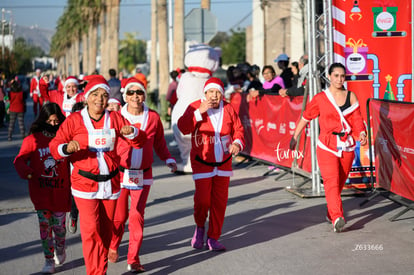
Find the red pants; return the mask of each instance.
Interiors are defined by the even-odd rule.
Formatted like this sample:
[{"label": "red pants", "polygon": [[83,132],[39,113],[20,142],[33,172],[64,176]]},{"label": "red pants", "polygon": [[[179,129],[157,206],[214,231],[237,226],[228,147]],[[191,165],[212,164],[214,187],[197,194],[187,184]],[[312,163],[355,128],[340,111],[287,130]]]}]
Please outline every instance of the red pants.
[{"label": "red pants", "polygon": [[108,251],[111,239],[114,213],[117,201],[115,200],[85,199],[74,197],[80,214],[80,227],[83,251],[86,268],[86,273],[89,275],[101,275],[106,274],[108,265]]},{"label": "red pants", "polygon": [[210,210],[209,222],[209,226],[207,234],[208,237],[213,239],[218,240],[221,235],[221,232],[224,220],[228,197],[228,190],[230,178],[226,177],[215,176],[210,178],[200,179],[195,180],[194,209],[194,218],[197,226],[204,227],[209,212]]},{"label": "red pants", "polygon": [[33,98],[32,96],[33,102],[33,111],[35,116],[37,116],[38,112],[38,109],[40,112],[40,108],[41,109],[43,105],[43,100],[44,102],[43,98],[36,94],[33,94]]},{"label": "red pants", "polygon": [[129,236],[130,234],[127,260],[127,264],[133,264],[135,263],[140,264],[139,253],[143,239],[144,215],[146,204],[150,189],[150,185],[144,185],[143,190],[131,190],[123,188],[121,190],[121,194],[118,200],[115,213],[112,238],[110,248],[117,251],[120,244],[125,230],[125,224],[128,218],[128,198],[131,197],[131,201],[129,213]]},{"label": "red pants", "polygon": [[328,218],[334,223],[336,219],[343,216],[343,210],[342,206],[341,193],[348,176],[351,169],[354,158],[354,152],[343,152],[341,158],[337,157],[331,153],[321,149],[318,146],[317,151],[317,155],[318,163],[323,181],[328,211]]}]

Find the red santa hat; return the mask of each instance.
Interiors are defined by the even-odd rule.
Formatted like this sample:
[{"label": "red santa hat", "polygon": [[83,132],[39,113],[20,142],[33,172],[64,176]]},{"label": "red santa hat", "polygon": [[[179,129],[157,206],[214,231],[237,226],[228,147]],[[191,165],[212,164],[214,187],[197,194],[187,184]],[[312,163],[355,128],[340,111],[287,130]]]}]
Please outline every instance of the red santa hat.
[{"label": "red santa hat", "polygon": [[221,93],[222,94],[224,95],[224,85],[222,81],[218,78],[214,77],[212,77],[206,81],[203,89],[204,93],[208,90],[212,88],[218,89]]},{"label": "red santa hat", "polygon": [[67,77],[64,83],[64,87],[63,89],[65,93],[66,91],[66,86],[71,83],[75,84],[77,87],[79,84],[79,82],[77,78],[73,76],[68,76],[70,77]]},{"label": "red santa hat", "polygon": [[113,103],[115,103],[119,105],[120,106],[121,106],[121,102],[117,99],[115,98],[111,98],[108,100],[108,104]]},{"label": "red santa hat", "polygon": [[123,94],[123,98],[126,103],[126,93],[128,90],[130,88],[134,86],[138,86],[140,90],[142,90],[144,93],[146,98],[147,95],[145,87],[143,83],[134,77],[130,77],[124,82],[124,86],[121,81],[121,91]]},{"label": "red santa hat", "polygon": [[90,76],[85,76],[84,79],[87,83],[85,87],[84,94],[85,92],[85,99],[86,101],[88,97],[90,93],[91,92],[97,90],[98,88],[102,88],[103,89],[109,94],[110,90],[109,84],[107,82],[105,78],[101,75],[88,75]]},{"label": "red santa hat", "polygon": [[123,78],[121,81],[121,89],[120,90],[122,94],[124,91],[124,87],[126,86],[128,79],[129,78]]}]

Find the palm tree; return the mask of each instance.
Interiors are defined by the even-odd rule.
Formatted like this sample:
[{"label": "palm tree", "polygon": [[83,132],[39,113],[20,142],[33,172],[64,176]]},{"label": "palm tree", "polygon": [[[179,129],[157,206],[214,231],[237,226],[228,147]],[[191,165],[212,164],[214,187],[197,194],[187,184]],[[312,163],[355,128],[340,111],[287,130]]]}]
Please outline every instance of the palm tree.
[{"label": "palm tree", "polygon": [[201,0],[201,8],[204,9],[210,10],[210,0]]},{"label": "palm tree", "polygon": [[174,53],[173,68],[184,68],[184,12],[184,0],[177,0],[175,1],[174,12],[174,40],[173,38],[174,44]]},{"label": "palm tree", "polygon": [[110,19],[109,26],[107,34],[108,44],[108,62],[109,68],[114,68],[118,70],[118,65],[119,43],[119,22],[120,4],[120,0],[109,0],[109,5],[110,9],[107,15]]},{"label": "palm tree", "polygon": [[83,5],[82,20],[86,25],[84,30],[87,35],[86,41],[84,41],[85,46],[83,55],[85,60],[83,66],[85,74],[90,74],[96,70],[96,58],[98,50],[98,33],[99,21],[102,10],[104,6],[104,0],[83,0]]},{"label": "palm tree", "polygon": [[119,60],[119,69],[125,69],[130,72],[134,70],[136,64],[146,62],[146,45],[145,41],[136,39],[137,33],[125,33],[125,39],[121,40],[120,39]]},{"label": "palm tree", "polygon": [[150,75],[149,84],[150,90],[148,90],[152,93],[156,93],[158,90],[158,73],[157,50],[157,46],[158,42],[157,37],[158,28],[157,23],[157,0],[151,0],[151,47],[150,70]]},{"label": "palm tree", "polygon": [[167,30],[167,4],[166,0],[158,0],[157,10],[158,20],[158,37],[160,53],[159,59],[159,97],[161,104],[161,115],[165,120],[167,109],[166,99],[165,97],[167,92],[169,81],[169,74],[168,43],[167,39],[168,35]]},{"label": "palm tree", "polygon": [[96,66],[98,27],[99,18],[102,10],[104,0],[68,0],[67,6],[64,12],[58,20],[56,32],[52,38],[51,55],[58,60],[58,67],[61,73],[66,73],[79,74],[79,56],[80,51],[79,46],[81,40],[83,47],[83,53],[84,71],[89,73],[95,70]]},{"label": "palm tree", "polygon": [[104,7],[101,13],[100,23],[101,29],[101,74],[108,78],[109,76],[107,71],[111,68],[118,69],[118,49],[119,27],[119,8],[120,0],[103,0],[105,3]]}]

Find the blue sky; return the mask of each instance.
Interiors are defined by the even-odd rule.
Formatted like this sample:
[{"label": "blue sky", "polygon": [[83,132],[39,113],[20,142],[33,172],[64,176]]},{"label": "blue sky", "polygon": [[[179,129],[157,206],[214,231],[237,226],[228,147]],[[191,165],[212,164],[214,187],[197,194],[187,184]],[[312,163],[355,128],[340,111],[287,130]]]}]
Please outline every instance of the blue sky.
[{"label": "blue sky", "polygon": [[[31,26],[36,25],[40,28],[49,29],[55,29],[56,23],[58,19],[62,14],[67,1],[63,0],[1,0],[0,7],[12,11],[13,20],[16,24],[24,26]],[[218,31],[226,31],[239,27],[243,28],[251,24],[252,0],[211,0],[211,12],[218,18]],[[120,23],[120,34],[122,38],[124,32],[137,32],[140,39],[150,39],[150,26],[151,0],[121,0]],[[202,0],[185,0],[185,15],[194,8],[199,8]]]}]

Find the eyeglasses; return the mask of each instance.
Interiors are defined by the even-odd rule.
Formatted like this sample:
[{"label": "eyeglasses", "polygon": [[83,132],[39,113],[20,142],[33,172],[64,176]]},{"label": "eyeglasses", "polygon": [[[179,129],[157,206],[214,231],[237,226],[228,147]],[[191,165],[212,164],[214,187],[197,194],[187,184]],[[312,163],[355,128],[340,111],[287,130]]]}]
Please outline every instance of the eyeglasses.
[{"label": "eyeglasses", "polygon": [[138,95],[144,95],[145,93],[144,91],[140,90],[127,90],[126,93],[126,95],[130,96],[134,94],[134,93]]}]

